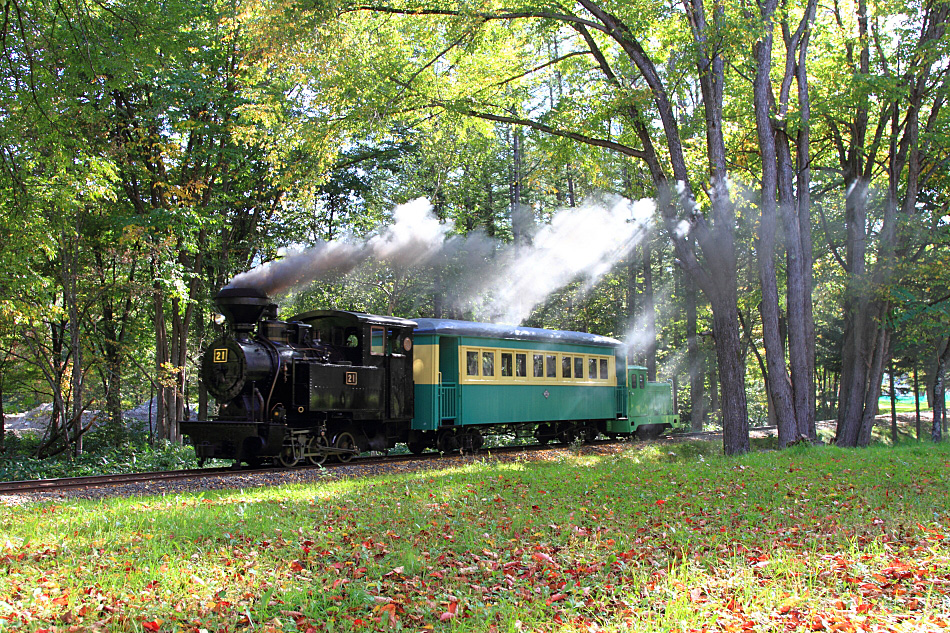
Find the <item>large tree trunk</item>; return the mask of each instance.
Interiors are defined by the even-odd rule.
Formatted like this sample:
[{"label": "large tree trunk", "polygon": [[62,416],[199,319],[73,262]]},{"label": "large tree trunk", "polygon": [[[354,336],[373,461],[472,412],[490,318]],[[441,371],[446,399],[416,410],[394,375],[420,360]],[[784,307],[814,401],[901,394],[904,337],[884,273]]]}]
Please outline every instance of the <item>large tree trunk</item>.
[{"label": "large tree trunk", "polygon": [[726,296],[717,297],[718,311],[714,303],[713,316],[713,328],[719,372],[719,380],[723,394],[722,403],[723,435],[724,450],[726,454],[741,454],[749,451],[749,433],[745,387],[745,369],[740,362],[740,338],[739,334],[737,302],[735,297],[729,297],[728,293],[722,293]]},{"label": "large tree trunk", "polygon": [[778,164],[775,136],[771,119],[772,92],[771,85],[772,29],[772,17],[777,6],[777,0],[768,0],[760,6],[765,29],[764,37],[754,45],[757,69],[753,87],[756,124],[760,152],[762,156],[762,174],[758,244],[756,251],[762,294],[760,309],[762,318],[767,374],[766,384],[770,403],[777,427],[780,448],[798,439],[798,426],[793,401],[792,387],[788,374],[784,354],[784,343],[780,328],[779,300],[775,262],[775,235],[777,228],[777,193],[779,185]]},{"label": "large tree trunk", "polygon": [[690,379],[690,394],[691,412],[690,424],[692,432],[701,432],[703,428],[705,415],[703,361],[698,340],[697,325],[697,295],[694,281],[689,277],[684,278],[685,291],[687,334],[687,361]]},{"label": "large tree trunk", "polygon": [[[703,0],[690,0],[685,7],[694,39],[697,76],[702,90],[709,178],[710,221],[700,212],[693,189],[677,121],[666,87],[653,61],[625,23],[594,0],[579,0],[580,4],[598,20],[640,73],[651,92],[664,133],[672,176],[684,216],[679,218],[672,188],[654,146],[651,134],[635,105],[628,105],[630,120],[644,148],[641,155],[649,167],[658,195],[658,204],[681,265],[708,297],[713,311],[713,326],[723,397],[723,446],[726,454],[744,453],[749,450],[748,421],[743,368],[741,364],[737,301],[736,214],[728,192],[722,112],[725,62],[714,42],[719,38],[708,25]],[[594,40],[582,26],[574,26],[582,34],[609,81],[619,85],[619,80]],[[722,8],[717,5],[712,15],[717,28],[722,24]]]},{"label": "large tree trunk", "polygon": [[156,377],[159,385],[156,391],[156,402],[155,437],[161,439],[169,439],[169,431],[168,404],[171,394],[165,377],[170,361],[170,352],[168,343],[165,319],[164,293],[157,279],[153,288],[153,298],[154,320]]}]

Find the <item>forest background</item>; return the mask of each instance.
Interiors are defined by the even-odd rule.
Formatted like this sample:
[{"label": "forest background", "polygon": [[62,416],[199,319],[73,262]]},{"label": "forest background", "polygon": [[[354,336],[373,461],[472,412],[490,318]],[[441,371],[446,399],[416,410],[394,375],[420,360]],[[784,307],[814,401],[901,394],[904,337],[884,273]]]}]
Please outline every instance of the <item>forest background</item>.
[{"label": "forest background", "polygon": [[[651,229],[583,266],[534,304],[524,324],[614,335],[630,341],[632,359],[677,387],[679,408],[695,429],[721,425],[726,454],[747,452],[749,423],[775,422],[780,446],[815,436],[815,419],[836,418],[839,446],[867,445],[886,376],[892,391],[924,393],[934,409],[933,440],[941,439],[944,368],[950,355],[950,150],[947,2],[790,1],[604,1],[499,3],[494,1],[379,2],[131,0],[95,1],[0,0],[0,236],[0,414],[52,402],[50,430],[36,448],[38,456],[81,452],[88,411],[99,410],[99,422],[121,430],[124,410],[155,397],[154,437],[178,441],[176,421],[197,405],[196,363],[203,345],[216,335],[210,298],[235,275],[305,246],[327,249],[386,233],[400,204],[425,196],[447,239],[464,238],[461,250],[411,263],[369,257],[344,275],[330,269],[278,296],[283,317],[313,306],[412,316],[487,318],[464,294],[472,273],[540,250],[539,237],[562,214],[597,214],[621,197],[653,200]],[[585,260],[602,242],[557,243],[564,260]]]}]

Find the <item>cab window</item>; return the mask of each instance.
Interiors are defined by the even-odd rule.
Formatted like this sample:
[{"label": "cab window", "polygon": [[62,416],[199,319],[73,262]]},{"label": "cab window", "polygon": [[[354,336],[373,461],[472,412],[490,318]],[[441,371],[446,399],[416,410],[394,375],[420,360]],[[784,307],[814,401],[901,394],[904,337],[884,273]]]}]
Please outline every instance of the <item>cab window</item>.
[{"label": "cab window", "polygon": [[373,326],[371,329],[371,355],[385,355],[385,329],[382,327]]}]

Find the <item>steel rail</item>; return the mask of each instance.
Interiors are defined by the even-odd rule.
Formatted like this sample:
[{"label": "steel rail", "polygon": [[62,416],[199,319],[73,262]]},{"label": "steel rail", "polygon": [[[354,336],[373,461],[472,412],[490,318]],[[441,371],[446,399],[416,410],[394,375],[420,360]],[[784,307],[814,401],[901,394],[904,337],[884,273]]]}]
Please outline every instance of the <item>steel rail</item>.
[{"label": "steel rail", "polygon": [[[40,492],[54,492],[58,490],[99,487],[194,478],[240,476],[252,474],[276,474],[304,470],[315,470],[354,466],[437,460],[443,457],[442,453],[430,451],[419,454],[401,454],[395,455],[358,457],[346,462],[327,462],[318,466],[303,462],[290,468],[279,466],[251,469],[239,469],[232,467],[219,467],[166,471],[131,473],[0,482],[0,495],[30,494]],[[553,443],[506,446],[483,448],[472,455],[485,455],[518,452],[534,452],[543,450],[569,448],[569,444]],[[583,446],[607,445],[631,441],[626,439],[595,440]],[[683,437],[706,435],[685,433],[674,436]],[[656,439],[669,438],[671,434],[665,434]]]}]

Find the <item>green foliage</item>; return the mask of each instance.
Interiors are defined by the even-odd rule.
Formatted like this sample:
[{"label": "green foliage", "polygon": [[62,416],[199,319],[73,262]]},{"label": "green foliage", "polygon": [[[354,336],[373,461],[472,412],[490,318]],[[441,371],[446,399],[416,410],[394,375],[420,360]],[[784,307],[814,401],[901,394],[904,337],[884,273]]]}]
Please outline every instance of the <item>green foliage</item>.
[{"label": "green foliage", "polygon": [[88,433],[84,440],[85,452],[76,457],[67,452],[53,458],[39,459],[33,457],[42,440],[38,433],[7,434],[5,440],[6,452],[0,456],[0,481],[8,481],[140,472],[195,468],[198,464],[193,447],[160,440],[150,444],[147,436],[139,433],[128,436],[123,441],[117,442],[115,433],[103,429]]}]

